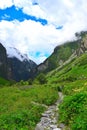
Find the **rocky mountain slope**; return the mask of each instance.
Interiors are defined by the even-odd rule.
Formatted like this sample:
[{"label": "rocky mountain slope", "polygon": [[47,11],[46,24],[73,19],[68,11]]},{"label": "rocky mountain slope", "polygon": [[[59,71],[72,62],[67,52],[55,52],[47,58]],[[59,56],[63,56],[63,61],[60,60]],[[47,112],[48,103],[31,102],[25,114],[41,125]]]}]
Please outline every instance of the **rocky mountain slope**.
[{"label": "rocky mountain slope", "polygon": [[76,57],[77,57],[83,53],[85,53],[87,50],[87,32],[83,32],[79,33],[80,34],[76,33],[77,39],[78,40],[68,42],[56,47],[54,50],[53,54],[51,56],[38,66],[37,67],[37,73],[42,72],[48,72],[58,67],[59,66],[63,65],[65,62],[70,61]]},{"label": "rocky mountain slope", "polygon": [[0,77],[2,77],[6,78],[7,76],[7,60],[6,49],[2,46],[4,45],[0,44]]},{"label": "rocky mountain slope", "polygon": [[10,50],[10,54],[7,54],[7,51],[5,47],[3,47],[3,46],[0,42],[0,77],[6,78],[7,79],[19,81],[22,80],[27,80],[32,77],[32,71],[36,66],[36,62],[35,64],[32,60],[28,59],[29,58],[25,55],[23,55],[15,48],[9,48]]}]

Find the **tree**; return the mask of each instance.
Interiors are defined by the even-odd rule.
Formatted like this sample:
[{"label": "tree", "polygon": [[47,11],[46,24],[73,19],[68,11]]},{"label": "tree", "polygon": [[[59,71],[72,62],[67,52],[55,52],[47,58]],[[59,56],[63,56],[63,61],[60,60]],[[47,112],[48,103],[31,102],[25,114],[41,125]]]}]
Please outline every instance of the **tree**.
[{"label": "tree", "polygon": [[37,76],[37,80],[38,80],[40,84],[44,84],[48,82],[47,81],[45,74],[41,73]]},{"label": "tree", "polygon": [[29,85],[32,85],[33,84],[33,80],[31,79],[29,79],[28,82]]}]

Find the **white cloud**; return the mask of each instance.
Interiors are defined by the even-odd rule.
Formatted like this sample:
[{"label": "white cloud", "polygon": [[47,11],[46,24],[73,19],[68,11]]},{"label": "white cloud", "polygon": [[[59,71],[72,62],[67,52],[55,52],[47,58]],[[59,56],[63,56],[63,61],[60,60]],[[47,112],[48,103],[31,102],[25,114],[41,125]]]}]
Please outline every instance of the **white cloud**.
[{"label": "white cloud", "polygon": [[0,0],[0,8],[3,9],[9,7],[13,5],[12,0]]},{"label": "white cloud", "polygon": [[14,0],[14,5],[18,8],[22,8],[23,12],[29,15],[36,16],[37,18],[41,17],[42,18],[47,18],[46,14],[42,8],[39,7],[41,6],[37,5],[33,6],[33,0]]},{"label": "white cloud", "polygon": [[[87,12],[87,7],[86,0],[72,0],[74,1],[68,0],[54,0],[56,1],[50,0],[45,1],[43,0],[38,0],[39,4],[34,6],[32,4],[32,0],[14,0],[14,3],[17,8],[22,8],[24,12],[24,13],[36,16],[37,17],[46,18],[48,21],[48,25],[43,26],[43,25],[38,22],[35,22],[30,20],[26,20],[22,22],[15,21],[11,22],[4,21],[4,20],[0,22],[0,41],[4,43],[5,46],[14,46],[20,50],[21,52],[29,54],[29,57],[31,58],[38,63],[39,63],[45,59],[46,58],[45,53],[47,53],[51,54],[55,46],[56,46],[64,42],[75,38],[74,33],[77,32],[84,30],[87,30],[87,16],[86,18]],[[12,5],[12,3],[10,0],[6,0],[10,2],[5,2],[5,0],[3,0],[2,4],[1,3],[2,0],[0,0],[0,8],[5,8]],[[35,56],[30,55],[31,53],[34,54],[39,51],[44,55],[41,55],[37,60]],[[61,30],[57,30],[55,27],[63,25],[63,27]]]}]

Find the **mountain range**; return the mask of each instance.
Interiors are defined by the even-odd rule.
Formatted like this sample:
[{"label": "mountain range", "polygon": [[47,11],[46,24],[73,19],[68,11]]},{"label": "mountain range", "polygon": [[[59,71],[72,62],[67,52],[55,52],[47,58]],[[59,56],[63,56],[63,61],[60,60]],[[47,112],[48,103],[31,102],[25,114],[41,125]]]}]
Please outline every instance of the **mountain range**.
[{"label": "mountain range", "polygon": [[87,32],[79,32],[81,33],[76,33],[76,40],[72,41],[69,41],[63,44],[58,46],[55,48],[53,53],[42,63],[38,65],[27,57],[27,55],[24,55],[20,53],[20,51],[15,48],[10,47],[6,49],[0,42],[0,77],[2,77],[9,80],[13,80],[18,81],[23,80],[27,80],[36,76],[38,75],[36,74],[42,73],[40,72],[46,73],[58,67],[60,67],[68,63],[74,59],[87,51]]}]

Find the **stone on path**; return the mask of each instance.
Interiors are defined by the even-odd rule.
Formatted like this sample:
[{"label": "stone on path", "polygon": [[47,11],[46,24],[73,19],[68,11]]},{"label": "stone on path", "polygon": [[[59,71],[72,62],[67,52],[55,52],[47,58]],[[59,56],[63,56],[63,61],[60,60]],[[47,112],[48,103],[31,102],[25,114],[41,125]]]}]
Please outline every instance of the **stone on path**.
[{"label": "stone on path", "polygon": [[45,129],[41,126],[40,122],[39,125],[38,123],[35,129],[36,130],[43,130]]},{"label": "stone on path", "polygon": [[64,126],[62,123],[59,127],[61,128],[58,128],[58,120],[59,116],[58,111],[58,107],[62,100],[63,100],[63,96],[61,92],[59,92],[59,98],[55,104],[53,105],[48,107],[47,111],[45,111],[42,115],[42,117],[40,121],[37,125],[35,129],[36,130],[63,130]]},{"label": "stone on path", "polygon": [[55,130],[62,130],[59,128],[54,128],[56,129],[52,129]]}]

